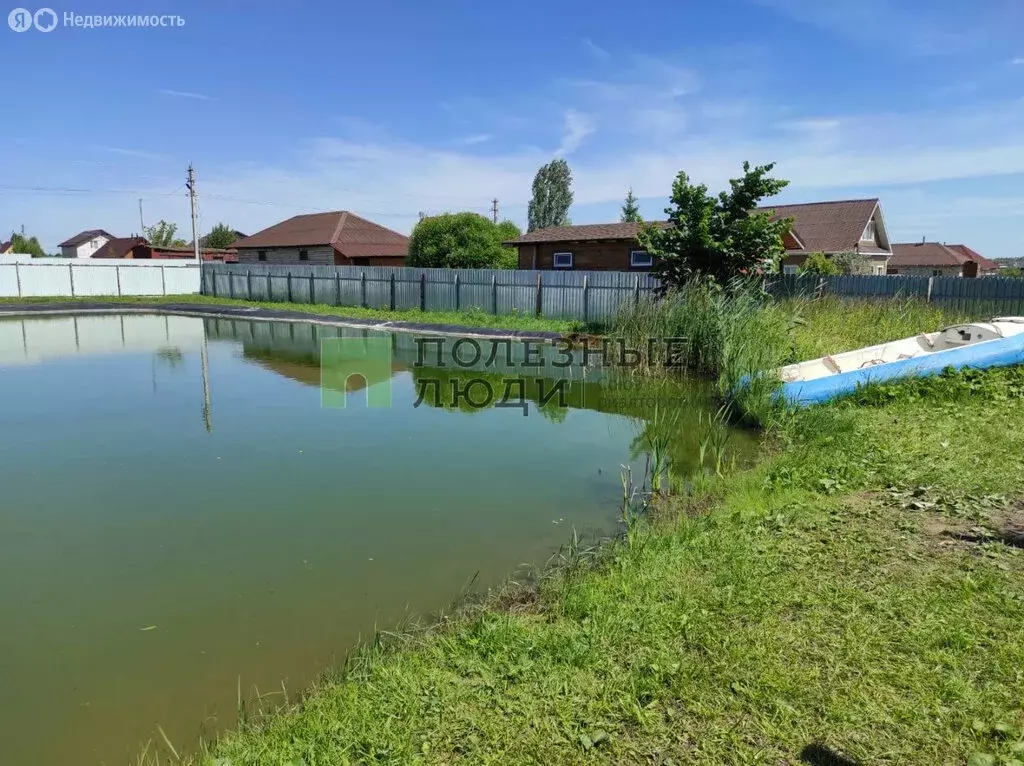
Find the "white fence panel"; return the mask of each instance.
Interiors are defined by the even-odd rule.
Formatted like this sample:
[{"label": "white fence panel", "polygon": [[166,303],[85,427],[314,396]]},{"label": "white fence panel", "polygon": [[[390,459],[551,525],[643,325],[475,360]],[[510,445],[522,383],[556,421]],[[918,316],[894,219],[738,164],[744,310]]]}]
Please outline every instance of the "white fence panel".
[{"label": "white fence panel", "polygon": [[21,294],[23,297],[34,296],[50,296],[71,295],[71,272],[67,266],[43,264],[19,264]]},{"label": "white fence panel", "polygon": [[115,266],[104,265],[85,268],[74,269],[75,283],[75,296],[89,296],[118,295],[117,272]]},{"label": "white fence panel", "polygon": [[111,296],[152,296],[182,294],[196,294],[200,292],[200,268],[198,264],[167,261],[124,261],[50,258],[46,259],[19,259],[15,262],[0,262],[0,297]]},{"label": "white fence panel", "polygon": [[0,265],[0,297],[18,297],[20,293],[18,282],[18,267],[13,264]]},{"label": "white fence panel", "polygon": [[164,290],[164,295],[173,295],[196,294],[200,293],[201,267],[196,264],[172,264],[163,270]]}]

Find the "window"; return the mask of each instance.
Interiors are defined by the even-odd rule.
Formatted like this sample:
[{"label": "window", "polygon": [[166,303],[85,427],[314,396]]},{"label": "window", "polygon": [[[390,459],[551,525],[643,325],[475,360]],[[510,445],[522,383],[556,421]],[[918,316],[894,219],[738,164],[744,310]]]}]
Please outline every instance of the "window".
[{"label": "window", "polygon": [[936,277],[941,276],[941,270],[937,269],[933,269],[932,272],[932,276]]},{"label": "window", "polygon": [[799,270],[799,266],[792,264],[783,264],[782,271],[783,275],[794,275],[798,274]]},{"label": "window", "polygon": [[553,267],[557,269],[569,269],[573,268],[573,254],[570,252],[558,252],[553,254]]},{"label": "window", "polygon": [[262,250],[258,251],[258,260],[261,261],[266,261],[267,259],[267,253],[265,250]]},{"label": "window", "polygon": [[899,268],[888,267],[887,271],[887,275],[899,275],[900,271]]},{"label": "window", "polygon": [[653,264],[653,257],[648,252],[644,251],[635,250],[630,253],[630,266],[634,268],[642,268],[651,267]]},{"label": "window", "polygon": [[300,250],[298,255],[299,261],[309,261],[309,255],[308,250]]},{"label": "window", "polygon": [[873,264],[873,274],[877,276],[880,275],[885,275],[885,266],[882,264]]},{"label": "window", "polygon": [[865,228],[861,238],[862,241],[874,242],[876,238],[876,228],[874,220],[868,222]]}]

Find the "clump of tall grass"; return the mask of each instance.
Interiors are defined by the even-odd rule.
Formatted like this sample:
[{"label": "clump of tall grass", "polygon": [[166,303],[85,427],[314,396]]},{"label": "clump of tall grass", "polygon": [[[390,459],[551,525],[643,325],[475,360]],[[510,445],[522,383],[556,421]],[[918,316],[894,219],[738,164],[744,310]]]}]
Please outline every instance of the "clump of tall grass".
[{"label": "clump of tall grass", "polygon": [[641,367],[649,372],[667,367],[683,367],[715,379],[721,396],[736,400],[740,411],[757,420],[763,419],[770,412],[772,395],[778,384],[772,373],[791,358],[794,311],[769,299],[757,281],[738,280],[724,287],[708,280],[696,279],[660,296],[645,296],[619,311],[613,333],[626,347],[641,351]]},{"label": "clump of tall grass", "polygon": [[812,359],[936,330],[942,327],[991,315],[984,312],[975,315],[930,303],[918,297],[897,297],[880,300],[842,298],[837,296],[825,296],[816,299],[796,298],[779,302],[783,310],[798,314],[804,321],[794,328],[792,341],[795,361]]}]

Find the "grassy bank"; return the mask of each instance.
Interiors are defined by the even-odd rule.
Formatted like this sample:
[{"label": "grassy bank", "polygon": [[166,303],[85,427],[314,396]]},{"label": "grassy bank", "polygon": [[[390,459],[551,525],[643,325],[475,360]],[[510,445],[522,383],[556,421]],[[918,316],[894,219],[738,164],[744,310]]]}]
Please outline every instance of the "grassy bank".
[{"label": "grassy bank", "polygon": [[152,297],[104,296],[77,298],[64,297],[19,298],[0,298],[0,305],[13,305],[35,303],[105,303],[134,304],[187,303],[249,307],[302,312],[312,315],[387,322],[406,322],[479,328],[488,328],[521,331],[545,331],[566,333],[588,331],[600,331],[600,326],[590,326],[574,321],[541,318],[530,314],[517,313],[497,316],[478,310],[454,311],[393,311],[355,307],[340,307],[318,304],[306,304],[279,302],[255,302],[190,294]]},{"label": "grassy bank", "polygon": [[[265,716],[253,715],[196,761],[221,764],[468,763],[721,763],[1006,764],[1024,762],[1024,711],[1019,692],[1024,673],[1024,557],[1013,531],[1024,519],[1024,371],[1008,370],[955,375],[866,391],[854,400],[781,417],[756,469],[716,479],[698,495],[669,499],[646,521],[595,556],[570,550],[558,571],[431,630],[386,634],[294,704]],[[949,319],[912,307],[888,317],[825,303],[806,307],[789,334],[792,354],[817,355],[933,328]]]}]

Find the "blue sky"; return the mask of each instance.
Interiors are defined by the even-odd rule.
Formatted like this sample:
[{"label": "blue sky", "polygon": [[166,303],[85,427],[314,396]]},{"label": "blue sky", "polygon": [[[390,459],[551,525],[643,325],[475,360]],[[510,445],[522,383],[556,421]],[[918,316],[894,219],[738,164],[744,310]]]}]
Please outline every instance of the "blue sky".
[{"label": "blue sky", "polygon": [[176,14],[186,19],[184,27],[87,29],[59,26],[50,33],[0,31],[8,95],[0,130],[0,231],[21,228],[39,236],[48,249],[81,229],[100,227],[124,237],[139,230],[139,197],[147,224],[164,217],[188,231],[188,200],[182,187],[188,162],[196,164],[202,231],[222,220],[249,233],[301,212],[347,208],[402,231],[410,231],[419,213],[472,208],[486,214],[497,196],[503,216],[523,224],[536,167],[557,155],[567,158],[575,177],[574,223],[614,221],[628,186],[635,188],[645,217],[661,217],[673,176],[681,169],[718,191],[745,161],[778,163],[776,173],[792,182],[778,201],[793,202],[879,196],[893,239],[963,242],[993,258],[1024,255],[1024,4],[1010,0],[725,0],[714,3],[654,0],[638,3],[523,0],[503,7],[474,1],[345,3],[189,2],[139,3],[80,0],[75,6],[51,6],[59,15]]}]

